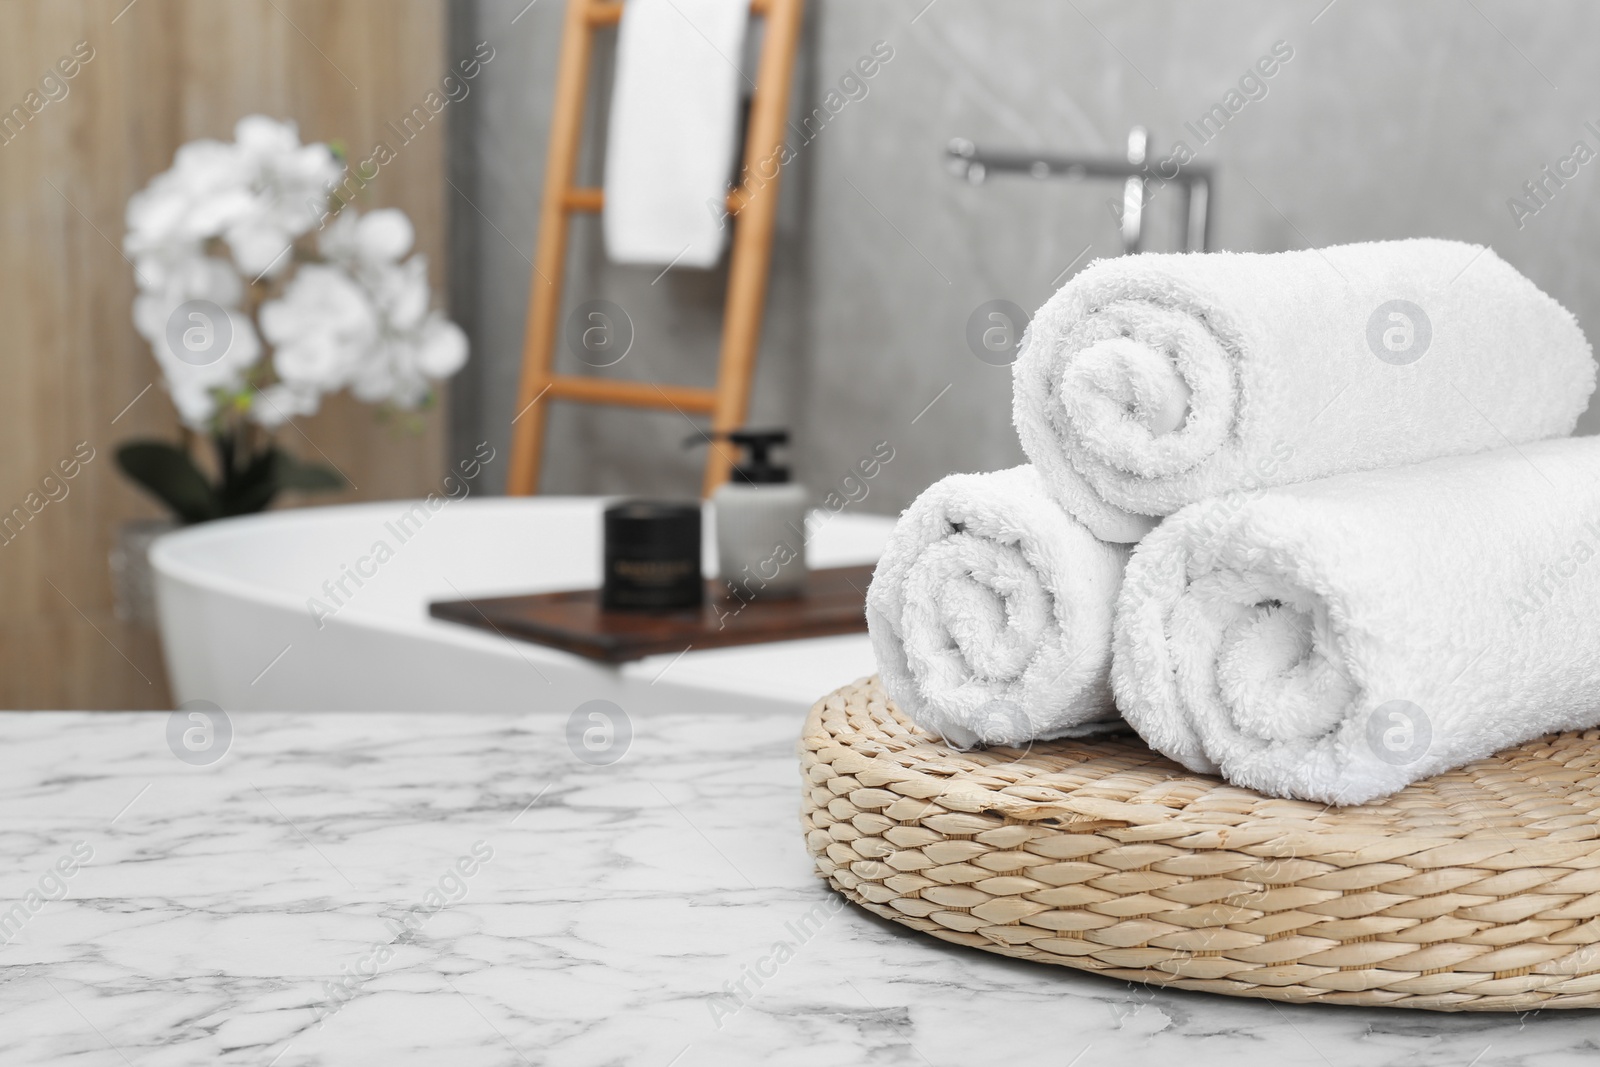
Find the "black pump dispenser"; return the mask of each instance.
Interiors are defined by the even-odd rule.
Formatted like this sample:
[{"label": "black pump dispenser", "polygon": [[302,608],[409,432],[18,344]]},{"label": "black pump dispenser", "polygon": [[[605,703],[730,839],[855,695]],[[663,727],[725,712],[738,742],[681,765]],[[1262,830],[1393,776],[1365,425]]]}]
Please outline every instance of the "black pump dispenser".
[{"label": "black pump dispenser", "polygon": [[719,440],[726,440],[743,449],[745,454],[731,471],[731,483],[743,485],[762,485],[787,484],[791,482],[790,467],[772,462],[771,451],[778,446],[787,446],[791,437],[786,429],[741,429],[730,431],[695,435],[685,439],[684,446],[691,447]]},{"label": "black pump dispenser", "polygon": [[791,481],[789,467],[773,461],[772,450],[789,442],[790,432],[783,428],[755,429],[746,427],[702,436],[699,443],[727,441],[743,452],[730,476],[711,496],[715,527],[719,578],[726,583],[727,593],[743,603],[756,596],[768,599],[804,596],[807,585],[806,547],[808,494],[803,486]]},{"label": "black pump dispenser", "polygon": [[727,440],[745,449],[748,455],[733,468],[732,475],[733,480],[750,484],[784,484],[790,481],[790,467],[773,463],[771,459],[771,450],[777,446],[789,444],[789,433],[785,429],[745,430],[730,431],[724,435]]}]

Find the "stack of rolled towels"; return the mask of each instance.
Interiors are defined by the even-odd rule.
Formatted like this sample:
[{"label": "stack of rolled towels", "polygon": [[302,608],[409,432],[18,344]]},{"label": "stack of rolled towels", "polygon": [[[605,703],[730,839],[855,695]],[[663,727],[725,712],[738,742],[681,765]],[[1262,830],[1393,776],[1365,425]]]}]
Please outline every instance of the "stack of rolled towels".
[{"label": "stack of rolled towels", "polygon": [[1097,262],[1066,284],[1032,319],[1014,367],[1013,421],[1030,464],[994,473],[952,475],[931,486],[902,515],[868,590],[867,618],[883,686],[906,715],[955,746],[1010,745],[1132,726],[1150,746],[1188,768],[1272,795],[1351,805],[1388,795],[1411,783],[1550,732],[1600,726],[1600,438],[1568,437],[1596,384],[1592,351],[1572,314],[1488,249],[1443,240],[1408,240],[1269,254],[1142,255]]}]

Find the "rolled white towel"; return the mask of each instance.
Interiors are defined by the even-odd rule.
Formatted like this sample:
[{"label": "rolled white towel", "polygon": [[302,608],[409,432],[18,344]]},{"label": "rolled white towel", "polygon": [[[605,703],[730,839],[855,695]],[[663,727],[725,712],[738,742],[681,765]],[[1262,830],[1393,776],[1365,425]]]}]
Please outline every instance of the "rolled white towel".
[{"label": "rolled white towel", "polygon": [[1269,254],[1143,255],[1094,263],[1055,294],[1032,320],[1014,369],[1013,418],[1024,449],[1065,508],[1104,540],[1136,541],[1161,517],[1193,501],[1245,486],[1274,485],[1491,449],[1570,433],[1594,386],[1595,368],[1589,345],[1571,314],[1488,249],[1444,240],[1418,239]]},{"label": "rolled white towel", "polygon": [[1547,733],[1600,723],[1600,438],[1573,438],[1270,489],[1250,499],[1199,502],[1167,518],[1134,552],[1119,598],[1112,678],[1121,712],[1149,744],[1184,765],[1269,794],[1345,804],[1386,796],[1412,782]]},{"label": "rolled white towel", "polygon": [[1129,549],[1100,542],[1052,501],[1033,467],[1022,466],[993,473],[951,475],[932,485],[902,514],[879,563],[867,595],[867,619],[882,683],[899,707],[918,723],[956,745],[1015,744],[1087,730],[1117,718],[1108,682],[1112,609]]}]

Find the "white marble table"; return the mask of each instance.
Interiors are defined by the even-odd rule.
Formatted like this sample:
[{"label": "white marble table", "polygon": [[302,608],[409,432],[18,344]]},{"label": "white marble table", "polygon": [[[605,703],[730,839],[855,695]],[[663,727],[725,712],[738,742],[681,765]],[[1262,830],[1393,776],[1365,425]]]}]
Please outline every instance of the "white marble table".
[{"label": "white marble table", "polygon": [[100,1065],[621,1065],[948,1065],[1305,1064],[1332,1067],[1593,1065],[1600,1056],[1600,1020],[1590,1013],[1545,1013],[1526,1017],[1300,1007],[1160,991],[954,948],[843,906],[814,877],[797,828],[796,720],[637,715],[630,751],[609,767],[580,762],[568,748],[565,714],[519,717],[366,714],[236,715],[230,751],[210,766],[181,762],[168,747],[165,714],[0,714],[6,773],[0,792],[0,940],[0,1063]]}]

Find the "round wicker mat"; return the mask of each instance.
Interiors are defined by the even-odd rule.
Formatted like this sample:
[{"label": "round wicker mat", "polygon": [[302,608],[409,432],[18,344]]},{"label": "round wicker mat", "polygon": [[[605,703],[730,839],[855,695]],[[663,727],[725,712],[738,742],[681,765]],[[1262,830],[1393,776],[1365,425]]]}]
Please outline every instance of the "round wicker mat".
[{"label": "round wicker mat", "polygon": [[1274,1000],[1457,1010],[1520,1010],[1600,1005],[1600,730],[1550,736],[1409,787],[1385,800],[1347,809],[1268,797],[1184,770],[1131,736],[1039,743],[1029,750],[993,749],[959,752],[908,722],[872,678],[835,691],[812,708],[802,737],[803,824],[819,873],[848,898],[881,916],[962,945],[1139,982]]}]

